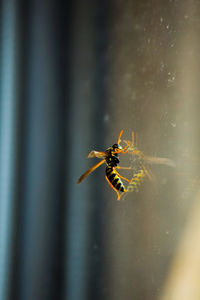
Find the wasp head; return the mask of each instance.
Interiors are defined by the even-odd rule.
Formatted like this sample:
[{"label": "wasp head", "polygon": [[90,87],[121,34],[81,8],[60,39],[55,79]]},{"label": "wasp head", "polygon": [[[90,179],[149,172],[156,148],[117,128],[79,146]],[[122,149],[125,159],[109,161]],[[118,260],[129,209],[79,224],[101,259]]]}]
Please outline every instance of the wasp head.
[{"label": "wasp head", "polygon": [[120,152],[121,149],[122,151],[122,147],[118,144],[114,144],[112,147],[113,152],[115,153]]}]

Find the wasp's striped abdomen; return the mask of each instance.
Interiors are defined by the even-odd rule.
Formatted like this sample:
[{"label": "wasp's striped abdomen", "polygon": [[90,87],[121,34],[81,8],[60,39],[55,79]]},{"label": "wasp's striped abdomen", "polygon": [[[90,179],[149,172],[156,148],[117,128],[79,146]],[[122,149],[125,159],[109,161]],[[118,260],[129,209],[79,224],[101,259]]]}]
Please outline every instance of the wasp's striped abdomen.
[{"label": "wasp's striped abdomen", "polygon": [[128,186],[127,189],[129,192],[133,192],[138,191],[139,187],[141,184],[146,174],[145,170],[143,169],[141,169],[137,171],[138,172],[134,174],[131,180],[131,181]]},{"label": "wasp's striped abdomen", "polygon": [[110,166],[107,166],[106,169],[106,175],[109,181],[114,188],[122,192],[125,192],[125,188],[123,184],[123,183],[120,178],[116,173],[114,168]]}]

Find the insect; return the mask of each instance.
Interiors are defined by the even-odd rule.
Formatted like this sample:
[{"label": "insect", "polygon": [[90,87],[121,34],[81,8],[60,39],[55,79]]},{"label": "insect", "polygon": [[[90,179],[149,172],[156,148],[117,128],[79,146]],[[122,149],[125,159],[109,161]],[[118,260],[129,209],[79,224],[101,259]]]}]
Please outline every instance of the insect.
[{"label": "insect", "polygon": [[[121,131],[118,138],[117,144],[115,144],[107,149],[103,152],[96,151],[92,151],[88,154],[88,158],[94,157],[101,158],[103,159],[100,162],[93,166],[89,169],[78,179],[77,183],[80,184],[84,179],[101,165],[106,162],[106,168],[105,173],[106,173],[105,177],[112,189],[114,189],[117,194],[117,200],[120,200],[120,195],[118,191],[122,192],[123,193],[127,191],[121,179],[123,179],[129,182],[132,181],[122,176],[118,173],[116,169],[120,169],[122,167],[118,166],[119,162],[118,154],[121,153],[127,153],[128,148],[130,143],[126,142],[126,146],[124,148],[120,145],[122,133],[123,133],[123,129]],[[122,168],[125,169],[127,168]]]},{"label": "insect", "polygon": [[[153,157],[144,155],[144,153],[137,148],[137,143],[135,141],[135,135],[132,131],[132,141],[122,140],[127,145],[123,148],[120,144],[123,131],[122,129],[118,138],[117,143],[107,149],[103,152],[93,150],[88,154],[88,158],[96,157],[102,159],[101,161],[93,166],[89,169],[78,179],[77,183],[79,184],[90,174],[103,164],[106,163],[105,177],[111,187],[117,194],[117,200],[120,200],[121,196],[129,192],[134,192],[138,190],[142,182],[146,176],[150,179],[154,181],[154,177],[150,169],[146,165],[146,163],[151,164],[162,164],[170,166],[175,167],[174,163],[169,159],[165,158]],[[131,163],[130,167],[126,167],[118,166],[119,162],[118,153],[127,153],[131,155]],[[131,179],[127,179],[119,174],[116,169],[121,169],[132,170],[132,175]],[[126,189],[123,183],[122,179],[129,183]],[[120,196],[119,191],[123,193]]]},{"label": "insect", "polygon": [[146,169],[142,168],[139,170],[135,173],[134,173],[132,178],[127,188],[127,192],[133,192],[138,191],[139,188],[144,178],[147,174],[147,173]]},{"label": "insect", "polygon": [[[132,141],[128,141],[124,140],[125,143],[128,144],[127,153],[133,154],[135,156],[137,160],[140,159],[140,164],[144,166],[144,163],[151,164],[158,164],[165,165],[171,167],[176,167],[176,165],[171,159],[160,157],[154,157],[146,155],[140,150],[137,147],[137,134],[136,132],[136,136],[134,132],[132,132]],[[132,158],[133,162],[136,159]]]},{"label": "insect", "polygon": [[139,188],[141,184],[145,177],[148,177],[154,184],[155,186],[155,178],[149,166],[149,164],[160,164],[165,165],[171,167],[176,167],[175,163],[171,160],[167,158],[155,157],[148,156],[143,153],[142,151],[137,148],[137,133],[132,132],[132,141],[128,141],[124,140],[124,142],[128,145],[127,152],[127,153],[131,154],[131,158],[130,169],[132,168],[133,170],[132,174],[132,178],[127,187],[127,192],[133,192],[138,191]]}]

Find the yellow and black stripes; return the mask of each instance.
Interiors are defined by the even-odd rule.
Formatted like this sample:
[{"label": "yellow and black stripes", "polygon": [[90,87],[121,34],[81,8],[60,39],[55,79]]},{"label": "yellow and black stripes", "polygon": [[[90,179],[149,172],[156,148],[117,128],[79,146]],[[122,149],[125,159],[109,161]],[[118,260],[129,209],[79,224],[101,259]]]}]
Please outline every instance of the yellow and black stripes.
[{"label": "yellow and black stripes", "polygon": [[109,181],[114,188],[122,192],[125,192],[126,191],[124,186],[123,183],[120,178],[116,172],[115,168],[111,166],[107,166],[106,169],[106,175]]},{"label": "yellow and black stripes", "polygon": [[145,169],[141,169],[139,170],[135,173],[134,174],[127,188],[128,193],[129,192],[133,192],[138,191],[139,187],[141,184],[143,180],[146,175],[146,171]]}]

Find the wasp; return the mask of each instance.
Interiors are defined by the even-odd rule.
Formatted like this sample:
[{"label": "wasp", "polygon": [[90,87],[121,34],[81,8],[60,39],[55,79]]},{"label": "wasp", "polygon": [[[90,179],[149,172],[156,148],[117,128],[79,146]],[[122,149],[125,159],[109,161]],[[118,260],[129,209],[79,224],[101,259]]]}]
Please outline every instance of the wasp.
[{"label": "wasp", "polygon": [[[169,159],[165,158],[153,157],[144,155],[142,151],[137,148],[137,143],[135,143],[135,135],[132,131],[132,141],[122,140],[127,145],[123,148],[120,144],[123,131],[122,129],[118,138],[117,143],[107,149],[103,152],[93,150],[88,154],[88,158],[96,157],[102,159],[101,161],[93,166],[89,169],[78,179],[77,183],[79,184],[90,174],[103,164],[106,163],[105,177],[111,187],[117,194],[117,200],[120,200],[121,196],[125,194],[125,193],[138,191],[139,187],[146,176],[152,180],[154,179],[150,169],[146,167],[145,163],[156,164],[162,164],[174,167],[174,163]],[[131,154],[132,163],[130,167],[126,167],[118,166],[120,162],[118,156],[119,153],[126,153]],[[116,169],[120,169],[133,170],[132,177],[130,180],[122,176],[118,173]],[[129,183],[126,189],[123,183],[122,179],[127,181]],[[119,191],[123,193],[120,196]]]},{"label": "wasp", "polygon": [[135,192],[135,191],[137,192],[142,182],[147,174],[147,173],[146,169],[142,168],[136,172],[134,172],[133,176],[127,188],[127,192]]},{"label": "wasp", "polygon": [[[144,166],[143,162],[150,164],[158,164],[165,165],[171,167],[176,167],[176,165],[171,159],[160,157],[154,157],[146,155],[140,150],[137,147],[137,141],[138,137],[136,132],[136,136],[134,132],[132,132],[132,141],[128,141],[124,140],[124,142],[128,145],[126,153],[134,154],[135,157],[140,160],[140,164]],[[135,160],[134,158],[133,161]]]},{"label": "wasp", "polygon": [[[103,164],[106,163],[106,168],[105,173],[106,173],[105,177],[111,187],[117,194],[117,200],[120,200],[120,195],[118,191],[123,192],[121,193],[127,192],[127,191],[122,181],[122,179],[127,180],[125,181],[131,182],[132,181],[122,176],[118,173],[116,169],[120,169],[122,167],[118,166],[119,162],[118,154],[121,153],[127,153],[129,145],[129,142],[126,142],[126,146],[124,148],[120,145],[122,133],[124,133],[122,129],[119,135],[117,143],[107,149],[103,152],[97,151],[92,151],[88,154],[88,158],[94,157],[101,158],[103,159],[100,162],[93,166],[89,169],[78,179],[77,183],[79,184],[90,174]],[[125,169],[130,169],[129,167],[127,168],[122,168]]]},{"label": "wasp", "polygon": [[132,178],[130,181],[126,191],[129,192],[133,192],[138,191],[139,188],[145,177],[148,177],[155,185],[155,178],[151,170],[147,164],[160,164],[165,165],[171,167],[176,167],[175,163],[170,159],[166,158],[158,157],[154,157],[145,155],[142,151],[137,148],[137,133],[132,132],[132,141],[128,141],[124,140],[124,141],[128,146],[127,150],[126,152],[130,154],[131,154],[131,165],[130,169],[133,169]]}]

